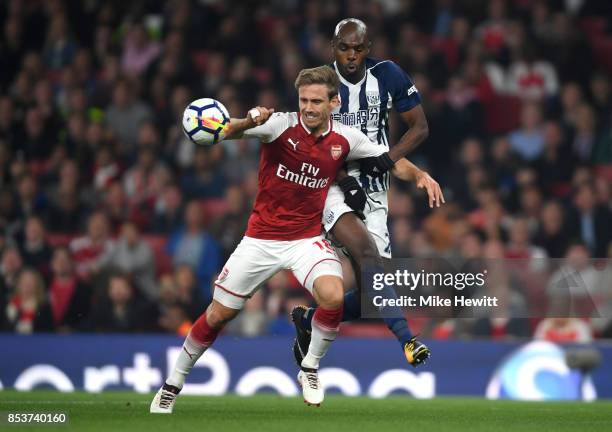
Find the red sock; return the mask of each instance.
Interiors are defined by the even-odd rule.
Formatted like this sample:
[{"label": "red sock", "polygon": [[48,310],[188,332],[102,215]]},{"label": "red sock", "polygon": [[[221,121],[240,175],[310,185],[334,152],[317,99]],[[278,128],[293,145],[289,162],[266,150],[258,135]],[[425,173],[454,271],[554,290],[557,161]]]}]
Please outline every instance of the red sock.
[{"label": "red sock", "polygon": [[209,347],[214,342],[218,335],[221,329],[214,329],[209,326],[206,320],[206,313],[203,313],[196,321],[193,325],[188,336],[192,338],[196,342],[204,346]]},{"label": "red sock", "polygon": [[324,330],[329,331],[338,331],[340,323],[342,318],[343,310],[343,305],[336,309],[323,309],[321,306],[317,307],[313,316],[313,325],[316,325]]}]

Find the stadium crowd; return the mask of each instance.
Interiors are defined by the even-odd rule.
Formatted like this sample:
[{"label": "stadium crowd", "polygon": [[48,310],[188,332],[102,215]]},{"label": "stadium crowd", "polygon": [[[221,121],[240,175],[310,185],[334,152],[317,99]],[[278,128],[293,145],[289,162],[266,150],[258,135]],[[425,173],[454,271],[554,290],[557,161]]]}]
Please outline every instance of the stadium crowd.
[{"label": "stadium crowd", "polygon": [[[597,268],[589,258],[612,258],[612,3],[552,0],[398,0],[327,2],[323,0],[255,2],[222,1],[8,0],[0,5],[0,282],[0,329],[19,333],[92,331],[103,332],[165,331],[184,335],[211,297],[211,282],[243,235],[257,187],[258,141],[244,139],[210,147],[196,147],[183,136],[180,123],[183,109],[193,98],[216,97],[238,118],[256,104],[287,112],[298,106],[293,83],[300,69],[331,62],[329,42],[335,24],[345,16],[364,18],[373,36],[372,57],[392,59],[411,75],[421,93],[431,136],[410,158],[442,184],[447,204],[431,211],[424,196],[410,184],[395,181],[389,197],[393,253],[397,257],[520,258],[549,265],[550,259],[565,258],[598,288],[599,311],[608,310],[607,319],[512,319],[507,316],[475,320],[434,319],[412,323],[427,337],[545,337],[561,340],[612,337],[612,288],[610,274]],[[286,313],[296,304],[310,301],[291,274],[279,273],[247,303],[246,309],[225,331],[238,335],[293,334]],[[550,310],[558,293],[546,282],[530,282],[500,274],[494,284],[521,303],[538,301]],[[345,334],[384,334],[376,324],[346,325]],[[394,113],[392,135],[397,140],[404,126]],[[347,285],[354,283],[347,269]]]}]

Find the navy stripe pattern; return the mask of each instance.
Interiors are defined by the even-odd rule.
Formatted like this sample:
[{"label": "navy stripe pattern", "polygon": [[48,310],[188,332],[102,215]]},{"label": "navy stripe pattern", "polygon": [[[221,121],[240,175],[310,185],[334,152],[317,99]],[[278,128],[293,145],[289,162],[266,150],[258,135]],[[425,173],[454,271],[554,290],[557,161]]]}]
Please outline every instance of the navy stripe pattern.
[{"label": "navy stripe pattern", "polygon": [[[347,81],[337,72],[340,78],[340,92],[341,106],[332,115],[334,119],[348,126],[358,128],[374,142],[389,149],[389,125],[388,118],[389,110],[392,106],[399,112],[405,112],[420,104],[420,97],[410,78],[394,63],[390,61],[381,61],[368,58],[366,62],[366,74],[360,82],[353,84]],[[373,192],[384,191],[389,188],[390,180],[390,173],[375,177],[366,176],[359,171],[359,162],[351,162],[349,166],[349,174],[357,178],[365,189]]]}]

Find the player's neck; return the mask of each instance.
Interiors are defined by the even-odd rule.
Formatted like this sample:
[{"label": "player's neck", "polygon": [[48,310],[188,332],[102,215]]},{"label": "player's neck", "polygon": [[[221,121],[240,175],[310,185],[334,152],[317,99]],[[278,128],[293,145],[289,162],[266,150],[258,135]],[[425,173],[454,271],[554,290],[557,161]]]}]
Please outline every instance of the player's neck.
[{"label": "player's neck", "polygon": [[327,125],[326,124],[322,124],[316,128],[312,129],[310,127],[306,126],[307,131],[315,138],[319,138],[326,130]]},{"label": "player's neck", "polygon": [[356,84],[358,83],[364,78],[366,70],[367,69],[363,68],[364,69],[351,75],[346,75],[339,71],[338,72],[344,80],[352,84]]}]

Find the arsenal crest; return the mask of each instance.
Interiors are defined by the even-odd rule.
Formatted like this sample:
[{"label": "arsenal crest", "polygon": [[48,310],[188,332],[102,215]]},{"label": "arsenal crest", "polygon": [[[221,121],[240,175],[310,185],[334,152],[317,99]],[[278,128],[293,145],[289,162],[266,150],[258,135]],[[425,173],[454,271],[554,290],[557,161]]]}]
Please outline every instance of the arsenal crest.
[{"label": "arsenal crest", "polygon": [[342,146],[340,145],[332,145],[330,150],[333,160],[337,160],[341,157],[342,153]]},{"label": "arsenal crest", "polygon": [[229,269],[226,267],[224,267],[222,271],[219,275],[217,281],[218,282],[220,282],[226,279],[229,273]]}]

